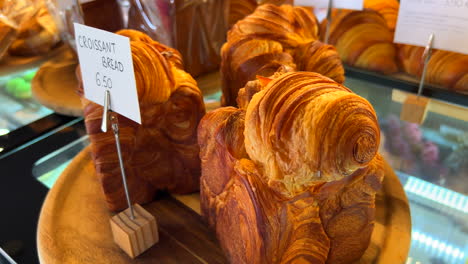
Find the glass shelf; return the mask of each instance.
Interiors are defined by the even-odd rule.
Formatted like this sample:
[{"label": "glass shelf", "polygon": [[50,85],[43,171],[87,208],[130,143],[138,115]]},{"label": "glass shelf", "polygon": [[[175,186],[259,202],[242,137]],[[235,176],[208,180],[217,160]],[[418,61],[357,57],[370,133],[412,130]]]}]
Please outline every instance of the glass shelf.
[{"label": "glass shelf", "polygon": [[6,76],[0,77],[0,136],[10,132],[53,113],[53,111],[41,105],[32,98],[31,85],[31,81],[35,74],[37,69],[29,70],[23,72],[17,72]]}]

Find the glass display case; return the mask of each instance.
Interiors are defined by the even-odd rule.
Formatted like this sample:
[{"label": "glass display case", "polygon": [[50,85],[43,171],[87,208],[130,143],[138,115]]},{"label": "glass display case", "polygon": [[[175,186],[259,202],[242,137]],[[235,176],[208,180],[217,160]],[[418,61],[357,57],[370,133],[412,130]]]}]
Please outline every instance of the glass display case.
[{"label": "glass display case", "polygon": [[[410,204],[412,223],[412,241],[407,264],[465,264],[468,258],[468,184],[466,180],[468,176],[468,157],[467,153],[468,139],[468,123],[463,117],[468,118],[468,108],[439,102],[446,105],[446,111],[456,111],[446,115],[429,112],[425,121],[422,125],[407,123],[399,119],[402,103],[397,95],[402,92],[384,85],[358,78],[348,76],[345,85],[371,102],[377,112],[382,133],[381,147],[380,151],[391,165],[399,177],[404,188]],[[79,151],[89,144],[87,136],[84,136],[36,161],[32,170],[35,178],[49,188],[67,165]],[[220,92],[215,92],[205,97],[206,104],[219,100]],[[461,111],[462,120],[455,118],[457,111]]]},{"label": "glass display case", "polygon": [[31,83],[37,71],[39,65],[49,57],[45,57],[30,64],[12,66],[4,61],[0,62],[0,156],[50,131],[77,118],[75,117],[70,117],[56,114],[50,109],[42,105],[35,100],[32,93]]},{"label": "glass display case", "polygon": [[468,258],[468,145],[468,108],[436,99],[432,99],[430,104],[438,106],[430,108],[422,125],[407,122],[400,120],[400,113],[406,93],[388,86],[358,78],[348,76],[345,85],[372,103],[378,116],[381,129],[381,141],[380,152],[390,164],[400,179],[410,203],[412,223],[412,236],[411,247],[407,264],[465,264]]},{"label": "glass display case", "polygon": [[0,135],[6,134],[20,127],[33,122],[52,113],[52,111],[36,102],[32,97],[31,86],[31,82],[37,70],[38,69],[33,69],[15,73],[9,75],[0,77]]},{"label": "glass display case", "polygon": [[[406,92],[412,89],[393,89],[402,87],[401,83],[358,71],[349,70],[345,85],[372,103],[378,116],[382,132],[380,151],[398,175],[408,198],[410,206],[412,223],[412,238],[410,251],[406,264],[465,264],[468,259],[468,184],[466,180],[468,176],[468,106],[449,103],[453,98],[431,94],[431,106],[423,125],[418,125],[400,121],[399,116]],[[13,176],[0,188],[21,188],[12,186],[16,184],[22,188],[34,188],[34,211],[38,216],[41,204],[48,190],[75,156],[89,144],[83,122],[79,119],[75,119],[47,134],[41,139],[37,139],[26,147],[7,157],[0,156],[0,169],[13,168],[9,171]],[[219,99],[221,95],[219,77],[216,81],[208,80],[199,80],[200,86],[211,86],[205,90],[205,102],[208,110],[219,106]],[[32,247],[28,253],[28,263],[38,255]],[[30,221],[29,225],[37,223],[37,218],[31,219],[21,216],[22,221]],[[6,199],[23,199],[21,193],[13,197],[2,197]],[[31,201],[23,200],[27,207],[32,206]],[[35,187],[24,187],[27,184]]]}]

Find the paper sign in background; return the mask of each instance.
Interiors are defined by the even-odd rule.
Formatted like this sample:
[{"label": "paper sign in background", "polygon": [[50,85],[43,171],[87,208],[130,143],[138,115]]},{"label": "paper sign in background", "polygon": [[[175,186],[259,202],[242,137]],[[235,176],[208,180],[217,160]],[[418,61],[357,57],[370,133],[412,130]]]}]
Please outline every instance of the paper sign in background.
[{"label": "paper sign in background", "polygon": [[421,46],[426,46],[428,42],[430,34],[434,33],[433,48],[468,54],[468,0],[401,0],[394,42],[399,43]]},{"label": "paper sign in background", "polygon": [[75,37],[81,72],[83,80],[84,92],[86,98],[100,105],[104,105],[104,95],[106,90],[110,90],[111,108],[112,110],[136,122],[141,124],[141,118],[135,79],[129,38],[105,31],[75,23]]},{"label": "paper sign in background", "polygon": [[[363,8],[363,0],[333,0],[333,7],[335,8],[339,8],[357,10],[362,10]],[[312,6],[316,8],[328,8],[329,0],[294,0],[294,5],[301,6]]]}]

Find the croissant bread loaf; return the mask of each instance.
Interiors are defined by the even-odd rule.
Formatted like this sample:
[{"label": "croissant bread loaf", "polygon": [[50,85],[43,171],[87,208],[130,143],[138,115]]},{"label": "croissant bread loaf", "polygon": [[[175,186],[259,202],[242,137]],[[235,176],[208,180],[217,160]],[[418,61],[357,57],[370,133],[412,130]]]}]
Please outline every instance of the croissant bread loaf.
[{"label": "croissant bread loaf", "polygon": [[247,82],[255,79],[257,75],[264,76],[269,76],[283,66],[291,67],[298,70],[318,72],[331,78],[340,83],[344,81],[344,70],[337,52],[333,46],[327,45],[318,41],[318,22],[311,10],[303,7],[293,7],[289,5],[278,6],[271,4],[266,4],[258,7],[254,13],[237,22],[228,33],[227,41],[221,49],[221,64],[222,86],[223,91],[222,104],[235,106],[238,92]]},{"label": "croissant bread loaf", "polygon": [[[448,51],[434,50],[428,62],[425,81],[429,83],[435,84],[457,92],[468,94],[468,55]],[[425,48],[407,45],[400,45],[398,52],[398,56],[401,67],[403,71],[414,76],[421,77],[423,68],[423,60],[422,56]]]},{"label": "croissant bread loaf", "polygon": [[[340,57],[344,63],[353,66],[379,72],[385,74],[389,74],[398,72],[396,48],[393,42],[393,32],[387,24],[391,24],[392,18],[385,18],[377,11],[370,9],[366,9],[362,11],[341,10],[334,15],[330,27],[329,44],[334,45],[338,51]],[[325,25],[328,21],[324,20],[321,29],[321,36],[325,35]]]},{"label": "croissant bread loaf", "polygon": [[[193,78],[178,67],[177,62],[181,61],[180,54],[176,51],[144,37],[141,33],[131,30],[125,30],[118,33],[130,37],[131,48],[142,121],[141,126],[121,115],[117,115],[120,134],[120,140],[130,195],[134,203],[145,203],[152,200],[157,190],[166,189],[175,193],[190,193],[199,189],[200,165],[199,154],[199,148],[197,144],[197,126],[205,111],[202,94]],[[109,208],[114,211],[126,208],[126,203],[115,145],[115,141],[112,130],[105,133],[100,131],[103,107],[82,98],[86,127],[91,143],[91,151],[97,174],[100,180]]]},{"label": "croissant bread loaf", "polygon": [[383,161],[378,152],[380,133],[375,112],[369,103],[343,86],[319,74],[310,72],[285,72],[274,74],[271,78],[262,77],[249,83],[239,92],[241,108],[226,107],[210,112],[201,120],[198,130],[198,139],[202,169],[200,193],[202,214],[216,233],[222,247],[231,263],[352,263],[360,258],[368,246],[373,228],[375,205],[375,194],[380,188],[383,177]]}]

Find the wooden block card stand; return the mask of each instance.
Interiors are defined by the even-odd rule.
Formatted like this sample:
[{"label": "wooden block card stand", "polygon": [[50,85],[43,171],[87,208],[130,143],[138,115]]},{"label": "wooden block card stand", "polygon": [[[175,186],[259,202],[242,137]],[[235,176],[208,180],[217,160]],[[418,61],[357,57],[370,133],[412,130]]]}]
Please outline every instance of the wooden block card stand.
[{"label": "wooden block card stand", "polygon": [[159,239],[156,221],[155,217],[144,209],[138,204],[134,204],[133,206],[135,214],[135,219],[131,219],[131,213],[129,208],[118,214],[112,217],[110,221],[113,237],[116,244],[131,257],[134,258],[142,253],[158,242]]},{"label": "wooden block card stand", "polygon": [[400,115],[400,119],[408,122],[421,124],[424,122],[427,112],[429,100],[428,98],[411,94],[412,95],[408,95],[402,106],[402,109]]},{"label": "wooden block card stand", "polygon": [[404,102],[401,111],[400,115],[400,119],[408,122],[420,124],[424,122],[428,109],[429,99],[425,97],[421,96],[424,85],[425,77],[429,60],[431,56],[434,34],[431,34],[427,45],[422,56],[424,63],[423,70],[421,78],[419,85],[418,92],[417,96],[413,95],[409,95]]}]

